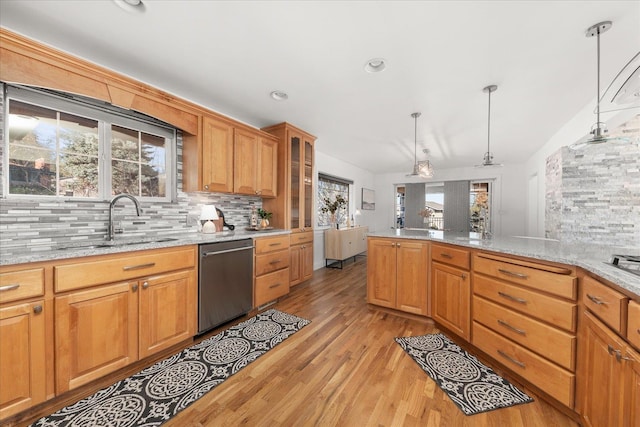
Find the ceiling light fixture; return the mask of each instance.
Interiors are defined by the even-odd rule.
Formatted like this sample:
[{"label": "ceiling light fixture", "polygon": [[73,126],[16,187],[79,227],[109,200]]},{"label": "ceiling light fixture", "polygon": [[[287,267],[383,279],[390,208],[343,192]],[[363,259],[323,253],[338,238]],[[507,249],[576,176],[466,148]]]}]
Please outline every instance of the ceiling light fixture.
[{"label": "ceiling light fixture", "polygon": [[605,136],[608,132],[605,123],[600,120],[600,40],[600,35],[604,33],[610,29],[612,25],[612,21],[603,21],[588,28],[585,33],[586,37],[597,37],[597,75],[596,118],[596,123],[592,126],[588,136],[569,146],[570,149],[575,150],[581,149],[590,145],[594,145],[615,140],[626,140],[625,138],[609,137]]},{"label": "ceiling light fixture", "polygon": [[382,58],[374,58],[367,61],[364,66],[365,71],[369,72],[370,73],[377,73],[383,71],[386,67],[386,60]]},{"label": "ceiling light fixture", "polygon": [[[414,164],[412,173],[406,176],[415,176],[425,178],[430,178],[434,176],[434,171],[433,167],[428,159],[423,161],[417,162],[417,119],[422,113],[416,112],[411,114],[411,117],[413,117],[415,122],[414,137]],[[423,149],[423,154],[428,155],[429,153],[429,149]]]},{"label": "ceiling light fixture", "polygon": [[270,95],[271,98],[276,101],[284,101],[288,99],[288,94],[283,91],[276,90],[271,92]]},{"label": "ceiling light fixture", "polygon": [[141,13],[145,11],[145,5],[142,0],[113,0],[119,7],[128,12],[134,12]]},{"label": "ceiling light fixture", "polygon": [[493,163],[493,156],[490,150],[490,130],[491,108],[491,93],[497,91],[497,85],[490,85],[483,88],[483,92],[488,93],[488,114],[487,137],[487,150],[484,155],[483,163],[475,167],[497,167],[504,166],[501,164]]}]

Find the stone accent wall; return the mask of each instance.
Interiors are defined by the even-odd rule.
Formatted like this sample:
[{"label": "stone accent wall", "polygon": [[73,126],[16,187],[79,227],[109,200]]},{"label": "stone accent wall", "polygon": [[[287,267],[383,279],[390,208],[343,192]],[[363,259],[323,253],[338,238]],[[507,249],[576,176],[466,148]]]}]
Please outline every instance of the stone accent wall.
[{"label": "stone accent wall", "polygon": [[625,141],[612,141],[575,151],[564,147],[547,159],[547,182],[545,228],[547,236],[559,239],[564,242],[579,242],[625,246],[640,246],[640,136],[634,134]]},{"label": "stone accent wall", "polygon": [[[4,254],[27,250],[44,251],[56,246],[79,242],[102,242],[107,234],[109,211],[109,201],[89,201],[39,197],[7,197],[3,185],[5,179],[0,179],[0,250]],[[132,202],[125,200],[119,202],[115,212],[116,220],[121,222],[124,232],[121,238],[138,236],[151,237],[198,232],[198,217],[203,204],[214,204],[224,213],[226,222],[242,229],[249,225],[252,207],[262,207],[262,200],[258,197],[205,192],[189,193],[182,192],[182,136],[178,131],[177,146],[177,201],[163,203],[141,202],[142,215],[137,217]],[[4,177],[5,172],[4,143],[4,112],[0,116],[0,178]],[[4,105],[2,96],[0,96],[0,107]]]}]

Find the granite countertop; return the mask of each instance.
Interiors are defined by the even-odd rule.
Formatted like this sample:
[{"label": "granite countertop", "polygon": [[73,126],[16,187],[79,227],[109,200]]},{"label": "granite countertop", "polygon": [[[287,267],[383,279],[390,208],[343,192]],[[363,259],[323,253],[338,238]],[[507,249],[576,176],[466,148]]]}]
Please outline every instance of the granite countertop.
[{"label": "granite countertop", "polygon": [[87,240],[71,244],[57,245],[53,242],[49,245],[32,246],[19,249],[0,248],[0,266],[20,264],[32,262],[57,260],[88,256],[109,254],[152,249],[221,242],[286,234],[290,234],[290,230],[274,229],[259,231],[237,230],[231,231],[223,231],[210,234],[205,234],[197,232],[189,232],[178,234],[167,234],[150,237],[142,236],[118,236],[113,243],[102,241],[91,241]]},{"label": "granite countertop", "polygon": [[582,243],[564,243],[554,240],[525,237],[493,237],[489,239],[481,239],[479,233],[459,233],[430,230],[418,230],[392,229],[387,231],[367,233],[371,237],[383,237],[427,240],[452,244],[530,258],[578,266],[614,283],[622,289],[629,291],[640,298],[640,277],[607,264],[613,254],[640,255],[640,247],[623,247],[611,245],[601,245]]}]

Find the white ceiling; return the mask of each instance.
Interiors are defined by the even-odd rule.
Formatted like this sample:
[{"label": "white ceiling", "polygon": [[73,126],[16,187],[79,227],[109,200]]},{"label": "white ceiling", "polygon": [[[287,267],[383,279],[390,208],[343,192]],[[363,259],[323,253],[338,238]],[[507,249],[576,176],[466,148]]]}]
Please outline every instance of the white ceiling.
[{"label": "white ceiling", "polygon": [[[612,20],[613,27],[601,36],[602,90],[640,49],[640,1],[204,1],[144,0],[145,13],[128,13],[109,0],[1,0],[0,24],[4,27],[119,72],[257,127],[287,121],[318,136],[317,150],[376,173],[412,171],[414,152],[414,123],[410,113],[423,112],[418,121],[418,160],[423,159],[422,148],[430,149],[432,163],[438,168],[464,167],[480,163],[487,144],[487,94],[481,88],[494,83],[499,89],[492,94],[491,147],[496,162],[508,164],[523,163],[585,105],[596,102],[596,39],[584,37],[586,28],[601,21]],[[363,70],[366,60],[376,57],[386,58],[388,65],[384,72],[370,75]],[[272,90],[286,91],[290,99],[277,103],[268,96]]]}]

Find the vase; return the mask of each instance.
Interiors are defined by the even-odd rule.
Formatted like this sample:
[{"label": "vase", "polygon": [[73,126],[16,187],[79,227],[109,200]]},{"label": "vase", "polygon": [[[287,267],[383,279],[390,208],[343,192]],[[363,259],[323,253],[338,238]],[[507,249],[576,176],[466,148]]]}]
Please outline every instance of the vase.
[{"label": "vase", "polygon": [[269,223],[267,219],[262,219],[260,223],[260,228],[264,229],[268,227]]}]

